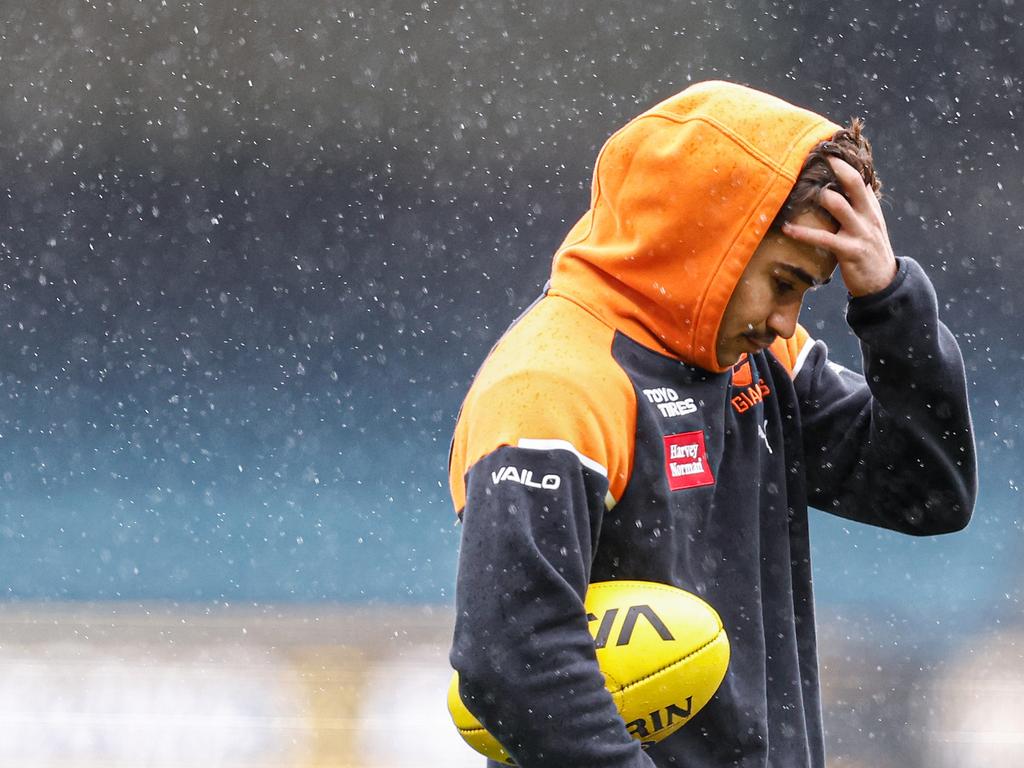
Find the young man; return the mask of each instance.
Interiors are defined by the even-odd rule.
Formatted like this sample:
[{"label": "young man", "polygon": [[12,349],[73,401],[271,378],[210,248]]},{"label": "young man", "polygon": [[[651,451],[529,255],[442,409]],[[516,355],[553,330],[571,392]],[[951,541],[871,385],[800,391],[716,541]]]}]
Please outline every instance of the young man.
[{"label": "young man", "polygon": [[[824,767],[806,507],[919,536],[959,530],[969,521],[976,490],[975,457],[962,362],[955,340],[939,319],[933,287],[914,260],[894,257],[879,204],[869,147],[856,123],[847,129],[765,94],[726,82],[695,85],[636,118],[611,137],[596,160],[591,205],[558,250],[547,291],[504,335],[483,364],[462,407],[452,446],[449,482],[464,525],[457,586],[457,620],[451,658],[464,702],[523,768]],[[646,752],[632,739],[603,684],[582,604],[589,582],[635,579],[671,584],[700,595],[720,613],[733,648],[729,671],[714,699],[682,729]],[[850,295],[847,318],[863,349],[864,376],[828,362],[825,344],[812,340],[797,321],[804,292],[830,279],[837,265]]]}]

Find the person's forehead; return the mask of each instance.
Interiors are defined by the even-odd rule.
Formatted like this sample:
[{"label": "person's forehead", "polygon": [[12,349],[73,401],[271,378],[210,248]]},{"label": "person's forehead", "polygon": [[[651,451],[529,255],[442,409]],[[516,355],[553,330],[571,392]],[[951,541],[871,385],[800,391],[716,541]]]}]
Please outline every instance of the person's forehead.
[{"label": "person's forehead", "polygon": [[789,273],[793,276],[811,285],[822,285],[830,280],[837,266],[836,258],[826,251],[816,249],[816,253],[811,256],[802,258],[788,258],[784,257],[776,260],[773,266]]},{"label": "person's forehead", "polygon": [[837,265],[837,261],[834,255],[825,249],[798,242],[787,238],[788,242],[782,252],[776,252],[778,266],[797,272],[798,276],[802,273],[813,278],[808,282],[819,284],[826,282],[832,275]]},{"label": "person's forehead", "polygon": [[[831,276],[837,265],[837,260],[831,252],[802,242],[787,238],[788,243],[791,247],[786,249],[799,260],[801,266],[809,273],[816,276],[819,282],[823,282]],[[823,216],[818,210],[809,210],[801,213],[793,218],[793,222],[805,226],[836,232],[836,226],[832,218]]]}]

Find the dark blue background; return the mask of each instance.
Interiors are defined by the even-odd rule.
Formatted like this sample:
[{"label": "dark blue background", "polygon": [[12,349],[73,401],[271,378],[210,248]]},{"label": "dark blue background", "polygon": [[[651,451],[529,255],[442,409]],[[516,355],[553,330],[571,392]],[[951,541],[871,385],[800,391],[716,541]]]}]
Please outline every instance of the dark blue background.
[{"label": "dark blue background", "polygon": [[[463,391],[492,342],[544,284],[552,251],[587,204],[592,159],[605,138],[629,117],[695,80],[723,76],[769,90],[838,119],[865,116],[888,197],[885,207],[895,247],[927,266],[967,359],[983,467],[982,494],[974,525],[964,534],[918,542],[821,516],[814,522],[819,598],[904,615],[923,607],[941,621],[1018,615],[1021,583],[1021,272],[1019,262],[1024,194],[1017,130],[1024,107],[1020,76],[1022,28],[1012,5],[811,4],[603,4],[598,14],[558,3],[382,3],[344,10],[324,1],[286,2],[89,5],[67,1],[11,9],[0,46],[0,329],[0,544],[0,582],[11,599],[248,601],[451,600],[458,534],[446,492],[447,444]],[[802,319],[848,365],[859,358],[842,318],[843,289],[835,285],[814,296]]]}]

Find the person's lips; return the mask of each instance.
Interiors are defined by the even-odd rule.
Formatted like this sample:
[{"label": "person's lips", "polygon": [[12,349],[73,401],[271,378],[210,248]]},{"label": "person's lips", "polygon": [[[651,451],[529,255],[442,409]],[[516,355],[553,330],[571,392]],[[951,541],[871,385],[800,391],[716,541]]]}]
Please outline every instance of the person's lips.
[{"label": "person's lips", "polygon": [[753,334],[743,334],[743,336],[753,348],[755,352],[760,351],[768,347],[774,342],[776,337],[773,335],[769,335],[765,336]]}]

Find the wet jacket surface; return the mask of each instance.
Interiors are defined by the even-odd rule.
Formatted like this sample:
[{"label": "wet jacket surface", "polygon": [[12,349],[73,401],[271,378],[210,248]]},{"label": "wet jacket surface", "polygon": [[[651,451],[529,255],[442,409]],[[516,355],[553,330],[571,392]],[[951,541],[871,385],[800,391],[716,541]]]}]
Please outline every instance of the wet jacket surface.
[{"label": "wet jacket surface", "polygon": [[[501,338],[475,378],[457,422],[450,464],[451,495],[463,521],[452,658],[465,704],[522,766],[559,768],[617,766],[824,766],[807,517],[809,505],[847,518],[920,536],[958,530],[969,520],[976,490],[975,461],[961,357],[953,337],[938,319],[936,298],[927,277],[913,259],[901,258],[895,281],[879,294],[849,300],[847,318],[863,349],[864,375],[829,362],[826,347],[798,326],[795,336],[721,371],[714,354],[719,323],[741,273],[791,188],[808,150],[837,130],[831,122],[769,96],[726,83],[704,83],[686,90],[632,121],[609,140],[597,160],[590,208],[556,253],[549,289]],[[632,578],[671,584],[700,595],[720,613],[733,648],[729,671],[713,700],[679,731],[646,751],[630,736],[602,682],[582,602],[589,582]]]}]

